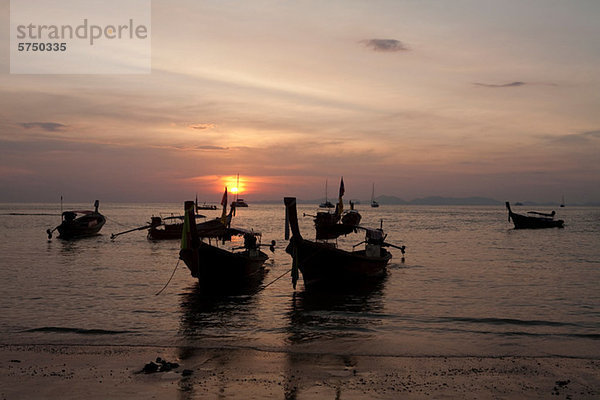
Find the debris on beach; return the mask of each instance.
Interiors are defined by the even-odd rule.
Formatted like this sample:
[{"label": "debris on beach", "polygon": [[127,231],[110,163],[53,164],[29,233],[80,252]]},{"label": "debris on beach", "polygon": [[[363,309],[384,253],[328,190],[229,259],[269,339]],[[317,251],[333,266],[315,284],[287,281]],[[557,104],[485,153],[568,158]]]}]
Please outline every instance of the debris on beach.
[{"label": "debris on beach", "polygon": [[179,364],[175,362],[169,362],[165,360],[164,361],[161,357],[157,357],[155,362],[151,362],[145,365],[141,372],[148,374],[150,373],[163,372],[168,372],[178,368]]}]

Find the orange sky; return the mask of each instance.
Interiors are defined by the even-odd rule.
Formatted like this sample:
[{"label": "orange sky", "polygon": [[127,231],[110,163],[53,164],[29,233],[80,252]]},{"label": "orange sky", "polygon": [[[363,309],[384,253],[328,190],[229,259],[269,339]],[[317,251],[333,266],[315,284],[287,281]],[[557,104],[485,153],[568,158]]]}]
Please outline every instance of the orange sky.
[{"label": "orange sky", "polygon": [[[251,200],[278,199],[288,194],[310,199],[324,196],[324,182],[328,178],[330,196],[335,195],[340,176],[344,176],[348,198],[369,199],[373,182],[378,193],[409,199],[430,195],[491,197],[501,200],[559,201],[563,194],[572,202],[600,201],[600,77],[599,26],[600,2],[549,2],[540,0],[491,2],[336,1],[260,2],[152,1],[152,74],[144,75],[9,75],[7,58],[0,58],[0,201],[51,201],[62,195],[79,202],[99,198],[109,201],[180,201],[199,193],[199,200],[219,201],[224,186],[234,185],[237,172],[240,176],[240,196]],[[2,0],[2,35],[8,37],[8,1]],[[6,39],[0,45],[6,55]]]}]

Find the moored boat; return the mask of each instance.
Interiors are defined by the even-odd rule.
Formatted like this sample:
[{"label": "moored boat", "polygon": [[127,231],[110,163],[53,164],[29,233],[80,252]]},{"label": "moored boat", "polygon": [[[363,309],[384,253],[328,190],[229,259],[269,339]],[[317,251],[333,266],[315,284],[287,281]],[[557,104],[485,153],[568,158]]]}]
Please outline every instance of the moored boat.
[{"label": "moored boat", "polygon": [[327,190],[328,184],[327,180],[326,178],[325,191],[325,201],[319,204],[319,207],[322,208],[328,208],[330,209],[335,207],[335,205],[328,200],[328,188]]},{"label": "moored boat", "polygon": [[240,207],[247,208],[248,204],[241,198],[239,198],[239,174],[237,174],[236,194],[236,199],[231,203],[231,207],[235,209]]},{"label": "moored boat", "polygon": [[[242,229],[230,227],[231,211],[226,219],[222,218],[211,221],[212,229],[197,229],[195,222],[193,202],[187,201],[184,206],[185,212],[184,226],[179,257],[186,265],[190,271],[192,276],[197,278],[201,287],[207,291],[214,292],[224,292],[249,285],[264,276],[264,263],[269,258],[267,254],[260,250],[261,244],[259,240],[261,236],[259,233]],[[243,246],[230,248],[224,245],[234,236],[243,236]],[[270,245],[271,251],[274,251],[274,240]]]},{"label": "moored boat", "polygon": [[374,183],[372,187],[371,205],[372,208],[377,208],[379,207],[379,203],[375,200],[375,196]]},{"label": "moored boat", "polygon": [[335,207],[335,211],[319,211],[314,217],[314,221],[316,232],[316,239],[321,240],[334,239],[342,235],[346,235],[352,232],[356,231],[356,226],[358,226],[362,217],[358,211],[354,210],[353,203],[350,201],[350,210],[344,211],[343,196],[345,193],[344,181],[342,176],[340,183],[338,202]]},{"label": "moored boat", "polygon": [[387,266],[393,255],[383,247],[396,247],[404,253],[405,246],[400,247],[389,244],[384,241],[385,237],[382,229],[375,229],[356,226],[355,228],[365,232],[365,240],[354,247],[364,243],[365,249],[348,251],[339,248],[333,243],[307,240],[302,237],[299,229],[296,202],[296,198],[287,196],[284,200],[286,208],[286,214],[292,233],[286,252],[292,256],[293,262],[292,280],[295,288],[298,277],[298,270],[302,275],[305,288],[314,288],[321,287],[359,284],[370,280],[383,278],[386,274]]},{"label": "moored boat", "polygon": [[107,220],[102,214],[98,212],[99,202],[97,199],[94,204],[94,211],[86,210],[66,211],[62,213],[62,223],[51,230],[47,228],[48,239],[51,239],[54,231],[58,230],[59,234],[58,238],[69,239],[97,235]]},{"label": "moored boat", "polygon": [[514,213],[511,209],[510,203],[506,201],[506,207],[508,211],[508,221],[512,220],[516,229],[532,229],[555,228],[564,228],[564,221],[559,219],[559,220],[554,219],[556,213],[553,211],[550,213],[544,213],[533,211],[528,212],[529,215],[525,215]]},{"label": "moored boat", "polygon": [[[170,240],[181,239],[183,228],[183,216],[176,216],[172,215],[167,217],[156,216],[152,216],[150,222],[142,226],[117,233],[111,234],[111,239],[114,239],[119,236],[131,232],[143,230],[147,230],[147,238],[150,240]],[[196,215],[195,218],[206,218],[202,215]],[[203,224],[201,223],[197,225],[200,230]]]}]

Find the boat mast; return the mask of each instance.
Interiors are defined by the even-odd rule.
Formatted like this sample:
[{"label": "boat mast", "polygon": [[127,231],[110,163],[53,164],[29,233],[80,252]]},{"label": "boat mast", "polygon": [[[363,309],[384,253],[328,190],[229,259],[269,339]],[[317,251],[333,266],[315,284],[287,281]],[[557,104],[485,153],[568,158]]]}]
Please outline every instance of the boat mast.
[{"label": "boat mast", "polygon": [[237,175],[236,192],[236,203],[239,199],[239,172]]}]

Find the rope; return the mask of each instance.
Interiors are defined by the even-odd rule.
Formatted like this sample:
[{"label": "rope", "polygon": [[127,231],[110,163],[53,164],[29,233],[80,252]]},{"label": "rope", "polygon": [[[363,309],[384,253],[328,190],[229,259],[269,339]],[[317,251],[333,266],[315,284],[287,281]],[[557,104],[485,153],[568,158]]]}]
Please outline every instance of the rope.
[{"label": "rope", "polygon": [[115,220],[113,220],[113,219],[106,216],[105,215],[106,220],[111,221],[113,223],[123,227],[129,227],[129,225],[127,225],[120,223]]},{"label": "rope", "polygon": [[283,277],[291,271],[291,269],[289,269],[281,275],[266,285],[265,285],[257,290],[256,293],[257,293],[265,289],[269,286],[277,281]]},{"label": "rope", "polygon": [[160,291],[155,294],[156,296],[161,294],[166,288],[169,284],[173,277],[178,267],[180,260],[178,260],[176,265],[173,271],[171,276],[168,281],[165,285]]}]

